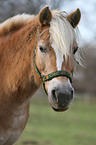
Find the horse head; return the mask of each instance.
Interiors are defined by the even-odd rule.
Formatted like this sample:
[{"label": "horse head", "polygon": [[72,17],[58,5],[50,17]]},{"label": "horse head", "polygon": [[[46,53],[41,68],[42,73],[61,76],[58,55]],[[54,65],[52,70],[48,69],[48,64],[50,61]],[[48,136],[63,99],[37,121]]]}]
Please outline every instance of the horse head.
[{"label": "horse head", "polygon": [[79,9],[77,9],[69,15],[68,15],[64,12],[57,10],[50,11],[49,7],[48,6],[43,8],[40,12],[38,17],[39,23],[39,27],[37,31],[37,38],[36,43],[34,47],[34,62],[36,71],[39,75],[43,84],[44,89],[48,97],[50,104],[55,111],[64,111],[68,109],[71,102],[73,98],[74,90],[72,86],[72,79],[74,68],[74,63],[75,61],[74,56],[77,50],[78,46],[76,39],[75,29],[78,24],[80,20],[81,14]]}]

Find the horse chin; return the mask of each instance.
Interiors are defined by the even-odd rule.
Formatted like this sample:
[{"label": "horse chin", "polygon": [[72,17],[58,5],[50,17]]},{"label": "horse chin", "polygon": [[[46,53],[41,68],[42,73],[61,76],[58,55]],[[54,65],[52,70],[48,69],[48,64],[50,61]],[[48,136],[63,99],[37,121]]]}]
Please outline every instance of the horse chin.
[{"label": "horse chin", "polygon": [[52,107],[53,110],[57,112],[62,112],[67,110],[69,108],[56,108]]}]

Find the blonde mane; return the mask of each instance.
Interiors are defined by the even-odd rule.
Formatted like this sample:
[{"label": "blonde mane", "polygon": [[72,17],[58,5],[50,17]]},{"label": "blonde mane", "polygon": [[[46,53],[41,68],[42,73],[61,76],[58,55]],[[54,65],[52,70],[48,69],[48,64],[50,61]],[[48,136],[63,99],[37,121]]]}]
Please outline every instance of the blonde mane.
[{"label": "blonde mane", "polygon": [[34,16],[35,15],[24,14],[20,14],[22,15],[17,15],[13,17],[8,19],[2,23],[0,23],[0,35],[3,35],[8,33],[15,29],[17,29],[21,27],[28,19],[32,18],[33,20]]},{"label": "blonde mane", "polygon": [[[74,42],[75,43],[79,43],[77,42],[78,40],[77,33],[77,29],[75,29],[72,27],[67,19],[67,13],[63,11],[58,10],[54,10],[52,11],[53,17],[50,23],[50,30],[49,28],[50,35],[50,39],[52,46],[54,49],[56,53],[60,58],[63,62],[63,57],[64,55],[66,62],[68,57],[71,53],[72,55],[73,49]],[[79,62],[81,65],[81,57],[80,52],[79,50],[76,54],[76,60],[77,58]],[[59,55],[62,54],[62,56]]]},{"label": "blonde mane", "polygon": [[56,11],[53,11],[53,16],[52,20],[50,24],[50,28],[51,40],[53,46],[54,44],[54,48],[57,49],[58,53],[59,51],[61,52],[66,56],[68,56],[71,52],[73,44],[74,41],[76,37],[75,38],[75,33],[73,28],[72,27],[69,23],[66,17],[66,13],[58,10],[54,10]]}]

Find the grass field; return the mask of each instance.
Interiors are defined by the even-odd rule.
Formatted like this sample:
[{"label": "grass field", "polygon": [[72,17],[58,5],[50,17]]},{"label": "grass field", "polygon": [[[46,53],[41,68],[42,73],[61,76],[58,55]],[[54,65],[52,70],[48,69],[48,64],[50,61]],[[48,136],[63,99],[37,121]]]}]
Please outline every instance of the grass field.
[{"label": "grass field", "polygon": [[33,98],[32,101],[30,109],[30,117],[26,127],[21,137],[17,143],[15,144],[18,145],[96,145],[96,100],[95,98],[87,99],[85,97],[81,96],[76,96],[77,99],[74,100],[70,108],[70,109],[65,112],[59,113],[57,113],[53,111],[48,103],[48,102],[47,98],[43,98],[39,97]]}]

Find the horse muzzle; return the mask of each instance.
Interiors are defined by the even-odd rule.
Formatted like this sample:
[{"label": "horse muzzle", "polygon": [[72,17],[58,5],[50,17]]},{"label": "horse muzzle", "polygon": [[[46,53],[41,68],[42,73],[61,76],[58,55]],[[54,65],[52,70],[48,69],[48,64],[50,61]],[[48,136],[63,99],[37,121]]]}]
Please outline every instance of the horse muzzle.
[{"label": "horse muzzle", "polygon": [[60,84],[54,87],[53,86],[49,92],[48,90],[49,94],[48,92],[48,97],[50,104],[53,109],[54,110],[59,112],[60,111],[66,111],[68,109],[73,98],[74,91],[72,87],[73,86],[71,86],[67,83],[62,83],[64,84]]}]

